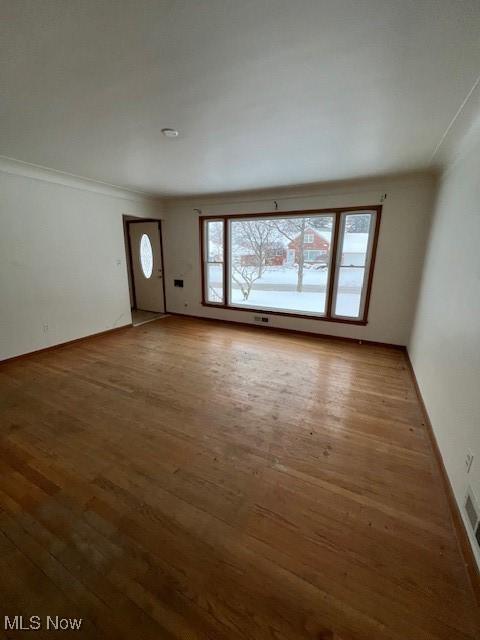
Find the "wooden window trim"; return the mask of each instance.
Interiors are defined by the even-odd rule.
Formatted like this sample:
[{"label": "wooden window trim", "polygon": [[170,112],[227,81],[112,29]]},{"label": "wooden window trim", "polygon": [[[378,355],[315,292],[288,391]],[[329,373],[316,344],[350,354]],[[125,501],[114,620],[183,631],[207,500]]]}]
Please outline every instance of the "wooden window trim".
[{"label": "wooden window trim", "polygon": [[[226,281],[227,269],[226,260],[227,250],[225,242],[226,223],[223,216],[209,216],[208,219],[213,222],[222,222],[223,226],[223,262],[208,260],[208,249],[206,252],[206,245],[207,237],[205,234],[205,226],[202,222],[200,225],[201,252],[202,280],[202,305],[216,307],[224,308],[228,299],[226,293]],[[206,275],[206,266],[211,264],[218,264],[223,265],[223,276],[224,280],[223,285],[223,302],[212,302],[207,300],[206,293],[207,276]]]},{"label": "wooden window trim", "polygon": [[[199,221],[201,266],[202,306],[237,311],[296,318],[355,325],[367,325],[373,279],[382,212],[382,205],[348,207],[267,212],[263,213],[213,215],[209,216],[200,216]],[[242,220],[273,217],[279,218],[308,216],[334,214],[334,223],[331,262],[328,284],[328,294],[325,315],[304,314],[292,312],[241,306],[229,304],[228,259],[229,243],[228,220]],[[332,316],[333,297],[337,265],[337,258],[341,218],[342,213],[364,212],[376,211],[375,226],[368,272],[363,313],[363,317],[352,319]],[[205,222],[211,220],[223,221],[224,253],[224,294],[223,303],[214,303],[206,301],[205,292],[206,279],[205,268]]]}]

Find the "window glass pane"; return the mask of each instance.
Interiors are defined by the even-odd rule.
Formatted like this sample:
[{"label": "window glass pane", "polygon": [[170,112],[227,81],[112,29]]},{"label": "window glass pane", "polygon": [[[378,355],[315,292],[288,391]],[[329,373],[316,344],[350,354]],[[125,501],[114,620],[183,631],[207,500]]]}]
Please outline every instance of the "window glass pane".
[{"label": "window glass pane", "polygon": [[223,263],[224,259],[224,224],[223,220],[207,220],[205,223],[205,298],[207,302],[219,304],[224,304],[224,267]]},{"label": "window glass pane", "polygon": [[373,228],[374,212],[366,212],[342,214],[341,225],[341,236],[339,240],[339,251],[341,251],[335,289],[336,295],[333,306],[333,315],[351,318],[359,318],[363,312],[362,308],[365,291],[366,277],[366,271],[369,263],[371,247],[371,235]]},{"label": "window glass pane", "polygon": [[231,305],[320,315],[325,314],[331,258],[331,244],[334,216],[329,214],[307,217],[278,217],[230,220],[230,301]]},{"label": "window glass pane", "polygon": [[224,297],[223,288],[223,264],[206,264],[206,297],[208,302],[219,303],[223,303]]},{"label": "window glass pane", "polygon": [[359,316],[360,310],[361,298],[365,269],[358,267],[353,268],[347,267],[340,267],[338,277],[337,294],[335,307],[334,311],[335,315],[355,318]]},{"label": "window glass pane", "polygon": [[151,277],[153,270],[153,252],[151,243],[149,238],[147,234],[142,234],[140,242],[140,251],[139,251],[141,267],[145,278],[149,279]]},{"label": "window glass pane", "polygon": [[345,222],[341,261],[341,266],[365,266],[369,241],[369,234],[372,214],[368,213],[362,213],[360,214],[349,214],[345,216]]},{"label": "window glass pane", "polygon": [[223,262],[223,223],[222,219],[217,221],[207,221],[207,262]]}]

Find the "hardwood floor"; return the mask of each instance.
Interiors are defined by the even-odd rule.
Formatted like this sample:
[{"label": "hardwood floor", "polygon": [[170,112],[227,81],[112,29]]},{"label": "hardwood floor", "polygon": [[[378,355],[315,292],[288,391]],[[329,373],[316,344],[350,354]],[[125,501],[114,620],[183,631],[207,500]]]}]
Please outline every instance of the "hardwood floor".
[{"label": "hardwood floor", "polygon": [[[172,317],[0,365],[0,624],[4,615],[82,617],[82,631],[70,633],[81,638],[206,639],[472,640],[480,637],[476,607],[451,522],[446,500],[403,351]],[[0,631],[0,637],[53,637],[44,629],[36,632]]]}]

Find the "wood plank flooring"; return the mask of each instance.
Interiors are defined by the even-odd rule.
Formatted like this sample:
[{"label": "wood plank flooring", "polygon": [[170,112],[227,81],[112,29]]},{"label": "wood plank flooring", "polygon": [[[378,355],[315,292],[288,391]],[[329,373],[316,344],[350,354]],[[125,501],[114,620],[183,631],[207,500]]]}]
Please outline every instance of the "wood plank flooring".
[{"label": "wood plank flooring", "polygon": [[[169,318],[0,365],[0,625],[4,615],[82,617],[82,630],[65,634],[83,638],[194,639],[472,640],[480,637],[478,614],[452,526],[446,499],[403,353],[399,350],[319,339],[184,318]],[[58,637],[44,628],[36,632],[1,631],[0,637]]]}]

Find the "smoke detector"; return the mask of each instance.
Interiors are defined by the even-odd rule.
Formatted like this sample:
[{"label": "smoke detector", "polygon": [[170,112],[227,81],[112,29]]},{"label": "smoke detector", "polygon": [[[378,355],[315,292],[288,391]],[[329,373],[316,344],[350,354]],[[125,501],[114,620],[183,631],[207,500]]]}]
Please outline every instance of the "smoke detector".
[{"label": "smoke detector", "polygon": [[164,136],[168,138],[173,138],[178,137],[179,133],[178,130],[170,128],[163,128],[161,131]]}]

